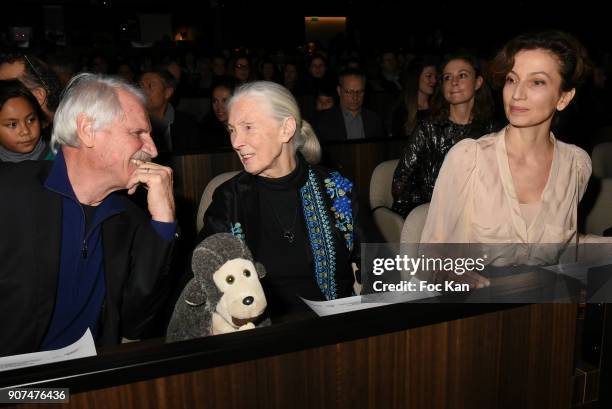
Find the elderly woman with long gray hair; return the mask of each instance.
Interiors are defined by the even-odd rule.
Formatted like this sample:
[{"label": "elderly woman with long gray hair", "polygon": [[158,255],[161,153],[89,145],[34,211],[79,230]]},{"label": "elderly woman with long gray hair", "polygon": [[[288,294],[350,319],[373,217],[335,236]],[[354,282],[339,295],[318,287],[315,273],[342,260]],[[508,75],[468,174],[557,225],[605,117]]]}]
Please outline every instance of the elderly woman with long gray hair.
[{"label": "elderly woman with long gray hair", "polygon": [[219,232],[231,232],[245,241],[256,259],[264,265],[268,275],[262,280],[272,318],[291,313],[306,306],[299,297],[314,300],[329,300],[349,296],[353,293],[354,276],[352,265],[359,265],[359,242],[356,223],[356,200],[352,182],[341,175],[317,165],[321,155],[321,148],[312,127],[302,119],[296,100],[284,86],[271,82],[259,81],[246,84],[238,88],[228,103],[228,126],[232,145],[244,167],[243,171],[216,189],[212,202],[205,214],[200,239]]}]

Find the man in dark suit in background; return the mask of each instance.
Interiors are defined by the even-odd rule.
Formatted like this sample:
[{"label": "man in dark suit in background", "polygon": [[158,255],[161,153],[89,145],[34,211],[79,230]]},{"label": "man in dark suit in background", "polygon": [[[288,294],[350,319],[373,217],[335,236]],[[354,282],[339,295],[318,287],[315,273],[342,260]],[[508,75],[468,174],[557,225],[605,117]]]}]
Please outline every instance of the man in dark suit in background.
[{"label": "man in dark suit in background", "polygon": [[146,107],[150,117],[154,141],[160,152],[175,152],[195,149],[201,144],[197,141],[200,135],[196,117],[190,114],[176,110],[170,102],[177,86],[177,81],[170,72],[162,67],[142,73],[139,84],[148,98]]},{"label": "man in dark suit in background", "polygon": [[366,80],[365,76],[361,71],[354,69],[347,69],[340,74],[337,89],[339,97],[339,106],[317,113],[313,119],[313,126],[320,141],[333,140],[348,140],[372,138],[378,138],[386,136],[381,118],[376,112],[363,108],[363,104]]}]

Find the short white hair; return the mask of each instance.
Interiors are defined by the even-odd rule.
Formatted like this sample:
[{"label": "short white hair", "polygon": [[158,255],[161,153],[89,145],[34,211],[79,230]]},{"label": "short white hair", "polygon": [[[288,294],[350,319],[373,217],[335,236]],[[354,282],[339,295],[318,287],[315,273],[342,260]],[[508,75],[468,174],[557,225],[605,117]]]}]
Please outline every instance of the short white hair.
[{"label": "short white hair", "polygon": [[110,126],[114,120],[123,117],[124,113],[118,97],[118,91],[123,90],[133,95],[145,105],[146,98],[143,92],[138,88],[117,77],[88,73],[81,73],[72,78],[66,87],[54,117],[51,144],[55,152],[61,146],[65,145],[75,147],[79,147],[79,141],[77,133],[77,116],[83,114],[93,121],[94,130],[104,129]]}]

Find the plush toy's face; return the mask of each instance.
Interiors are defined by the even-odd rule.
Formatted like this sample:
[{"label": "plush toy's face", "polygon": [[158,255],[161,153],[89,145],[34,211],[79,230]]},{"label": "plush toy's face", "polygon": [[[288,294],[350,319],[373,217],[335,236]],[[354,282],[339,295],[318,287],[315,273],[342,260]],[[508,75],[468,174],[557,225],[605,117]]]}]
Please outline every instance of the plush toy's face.
[{"label": "plush toy's face", "polygon": [[217,306],[216,311],[227,321],[238,327],[254,320],[263,313],[267,305],[266,299],[255,266],[251,261],[239,258],[228,261],[213,274],[213,280],[218,289],[223,294]]}]

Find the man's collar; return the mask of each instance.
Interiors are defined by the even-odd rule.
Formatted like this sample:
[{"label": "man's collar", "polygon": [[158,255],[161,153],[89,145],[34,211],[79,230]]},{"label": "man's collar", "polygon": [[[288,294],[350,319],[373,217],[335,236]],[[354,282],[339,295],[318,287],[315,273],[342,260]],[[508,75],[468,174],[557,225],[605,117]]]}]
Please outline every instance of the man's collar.
[{"label": "man's collar", "polygon": [[47,189],[54,191],[70,198],[78,202],[78,201],[68,178],[66,165],[61,146],[58,150],[57,154],[52,166],[49,174],[44,184]]},{"label": "man's collar", "polygon": [[353,113],[345,109],[344,107],[340,106],[341,111],[343,114],[343,116],[353,118],[359,117],[361,115],[362,109],[361,109],[356,113],[358,114],[353,114]]},{"label": "man's collar", "polygon": [[173,123],[175,119],[175,111],[172,105],[173,104],[168,103],[167,107],[164,114],[164,121],[166,125],[167,126],[171,126]]},{"label": "man's collar", "polygon": [[[68,177],[66,164],[61,146],[58,151],[48,176],[44,184],[45,188],[69,198],[77,203],[81,203],[78,200]],[[105,197],[99,207],[104,206],[105,209],[111,211],[124,211],[125,208],[116,194],[112,193]]]}]

